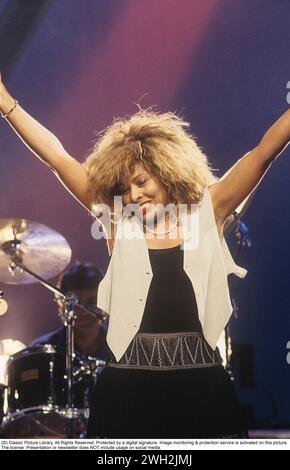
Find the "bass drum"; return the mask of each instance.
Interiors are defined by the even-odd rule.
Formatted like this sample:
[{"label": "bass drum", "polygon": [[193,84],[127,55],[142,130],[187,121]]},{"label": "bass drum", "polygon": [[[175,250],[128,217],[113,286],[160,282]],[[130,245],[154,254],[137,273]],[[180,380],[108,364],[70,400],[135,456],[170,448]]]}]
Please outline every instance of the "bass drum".
[{"label": "bass drum", "polygon": [[[74,409],[66,410],[65,350],[60,347],[49,345],[44,345],[25,349],[10,357],[7,367],[8,390],[7,388],[8,414],[3,418],[2,429],[5,438],[65,438],[69,434],[76,438],[85,437],[89,411],[90,382],[86,378],[78,380],[74,387]],[[78,359],[75,355],[74,366],[78,367]]]}]

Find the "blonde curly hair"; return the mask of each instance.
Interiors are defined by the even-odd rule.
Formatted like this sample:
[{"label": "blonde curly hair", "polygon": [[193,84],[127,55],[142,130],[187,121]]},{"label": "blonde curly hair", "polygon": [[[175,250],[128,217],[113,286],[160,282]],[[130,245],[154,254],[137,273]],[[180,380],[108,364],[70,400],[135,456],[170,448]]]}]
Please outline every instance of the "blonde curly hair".
[{"label": "blonde curly hair", "polygon": [[157,177],[167,194],[168,202],[187,204],[196,203],[201,201],[205,187],[217,180],[207,158],[188,131],[190,124],[174,113],[157,113],[150,108],[145,110],[141,109],[136,113],[129,117],[114,119],[112,124],[100,133],[92,152],[83,164],[88,172],[89,181],[88,188],[88,197],[91,204],[106,204],[112,208],[114,195],[120,195],[121,178],[131,175],[136,164],[141,163],[147,172],[153,176]]}]

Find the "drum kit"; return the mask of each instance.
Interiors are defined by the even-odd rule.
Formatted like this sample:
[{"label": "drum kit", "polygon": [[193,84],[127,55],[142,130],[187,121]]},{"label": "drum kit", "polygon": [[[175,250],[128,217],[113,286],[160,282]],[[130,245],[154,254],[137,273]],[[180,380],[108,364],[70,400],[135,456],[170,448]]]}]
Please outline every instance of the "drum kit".
[{"label": "drum kit", "polygon": [[[74,336],[75,310],[77,306],[82,308],[101,320],[106,319],[103,314],[88,308],[80,303],[76,295],[62,292],[59,288],[47,281],[63,271],[71,259],[71,250],[65,238],[57,232],[44,225],[23,219],[1,219],[0,224],[0,282],[8,284],[27,284],[38,282],[62,300],[64,307],[63,319],[66,330],[66,348],[48,344],[23,349],[9,356],[6,365],[6,383],[0,385],[0,411],[1,435],[5,438],[81,438],[85,436],[91,395],[99,374],[105,365],[104,361],[76,353],[74,349]],[[4,340],[0,345],[4,349]]]}]

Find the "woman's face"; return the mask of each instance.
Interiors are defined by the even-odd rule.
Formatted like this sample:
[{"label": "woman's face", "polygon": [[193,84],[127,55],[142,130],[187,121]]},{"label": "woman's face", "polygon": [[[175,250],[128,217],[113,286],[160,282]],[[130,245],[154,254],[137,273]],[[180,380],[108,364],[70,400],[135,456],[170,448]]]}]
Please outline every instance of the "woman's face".
[{"label": "woman's face", "polygon": [[137,164],[129,178],[123,178],[121,181],[121,192],[123,205],[126,206],[129,204],[137,204],[140,208],[137,215],[143,219],[144,223],[156,223],[163,214],[164,213],[162,209],[166,204],[166,194],[162,186],[156,177],[150,175],[141,164]]}]

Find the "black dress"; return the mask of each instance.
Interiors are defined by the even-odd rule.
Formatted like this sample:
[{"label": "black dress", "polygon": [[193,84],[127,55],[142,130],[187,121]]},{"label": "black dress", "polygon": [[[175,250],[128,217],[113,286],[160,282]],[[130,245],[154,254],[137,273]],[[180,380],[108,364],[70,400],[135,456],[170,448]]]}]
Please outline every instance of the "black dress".
[{"label": "black dress", "polygon": [[[156,370],[130,369],[106,366],[100,376],[94,392],[88,428],[88,437],[103,438],[184,438],[210,438],[243,437],[240,421],[240,409],[232,382],[221,364],[216,366],[174,370]],[[197,306],[191,281],[183,269],[183,250],[178,246],[173,248],[149,250],[149,254],[153,275],[139,332],[148,333],[195,332],[203,334],[198,317]],[[206,342],[208,349],[212,351],[210,347]]]}]

